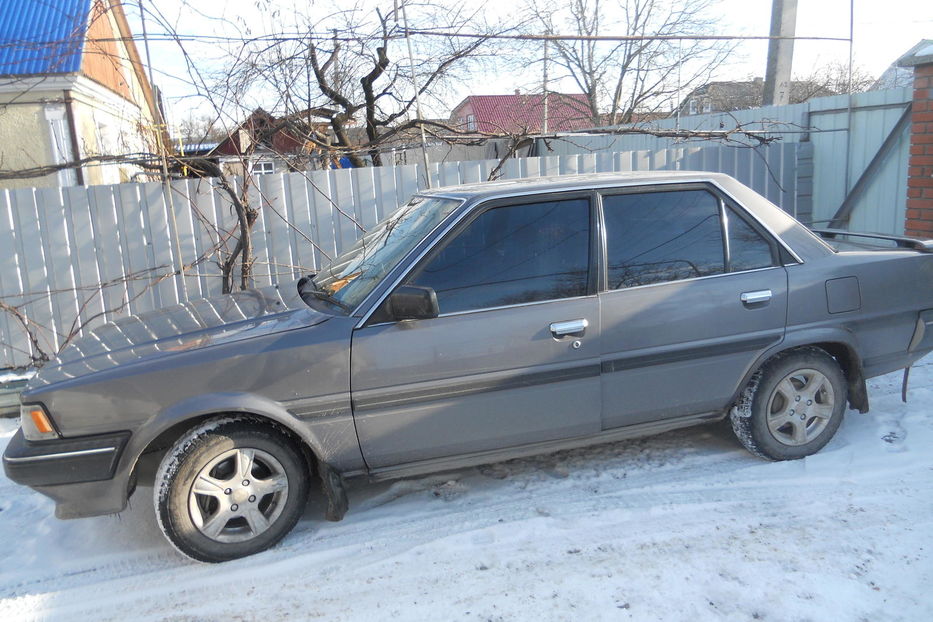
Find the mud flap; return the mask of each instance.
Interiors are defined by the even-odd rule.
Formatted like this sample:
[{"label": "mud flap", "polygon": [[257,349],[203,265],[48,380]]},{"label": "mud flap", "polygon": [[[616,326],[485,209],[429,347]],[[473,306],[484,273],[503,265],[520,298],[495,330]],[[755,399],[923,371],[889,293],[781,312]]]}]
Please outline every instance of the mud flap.
[{"label": "mud flap", "polygon": [[909,377],[911,366],[904,367],[904,373],[902,383],[901,393],[902,401],[907,404],[907,393]]},{"label": "mud flap", "polygon": [[321,487],[327,498],[328,502],[327,510],[325,516],[326,520],[336,522],[342,520],[348,509],[348,501],[342,476],[328,464],[322,461],[318,461],[318,472],[321,482]]},{"label": "mud flap", "polygon": [[847,377],[851,375],[848,379],[849,403],[850,407],[857,410],[862,414],[869,412],[869,401],[867,388],[867,384],[860,365],[847,373]]}]

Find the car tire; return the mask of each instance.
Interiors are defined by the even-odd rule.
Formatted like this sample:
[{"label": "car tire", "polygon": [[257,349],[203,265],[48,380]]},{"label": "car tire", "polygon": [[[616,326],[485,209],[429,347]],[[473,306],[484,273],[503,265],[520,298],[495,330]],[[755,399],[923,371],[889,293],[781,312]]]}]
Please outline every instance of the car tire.
[{"label": "car tire", "polygon": [[202,562],[221,562],[255,554],[276,544],[292,529],[304,511],[309,489],[309,472],[307,462],[298,443],[281,429],[254,419],[239,417],[228,417],[208,421],[189,431],[178,440],[162,459],[154,485],[154,500],[156,515],[161,529],[170,542],[184,555]]},{"label": "car tire", "polygon": [[732,428],[739,440],[751,453],[768,460],[794,460],[814,454],[829,442],[841,424],[847,401],[847,383],[843,372],[836,360],[821,348],[805,347],[779,354],[765,363],[753,377],[730,412]]}]

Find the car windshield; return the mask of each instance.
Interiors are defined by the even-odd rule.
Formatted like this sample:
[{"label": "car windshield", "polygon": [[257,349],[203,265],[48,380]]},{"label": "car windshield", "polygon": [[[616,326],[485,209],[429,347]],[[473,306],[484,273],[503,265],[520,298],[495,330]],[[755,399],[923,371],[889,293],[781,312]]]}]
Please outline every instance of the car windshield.
[{"label": "car windshield", "polygon": [[320,270],[311,283],[315,290],[337,305],[346,309],[354,309],[402,259],[431,231],[461,204],[460,200],[416,196],[406,204],[365,234],[349,249]]}]

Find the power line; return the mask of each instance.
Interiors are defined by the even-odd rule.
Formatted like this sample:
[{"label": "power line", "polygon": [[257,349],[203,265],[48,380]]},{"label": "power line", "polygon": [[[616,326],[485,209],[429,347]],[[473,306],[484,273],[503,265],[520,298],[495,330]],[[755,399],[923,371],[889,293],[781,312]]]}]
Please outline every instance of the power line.
[{"label": "power line", "polygon": [[747,35],[578,35],[494,34],[451,32],[427,30],[410,30],[406,32],[414,35],[456,38],[493,39],[538,41],[605,41],[609,42],[630,41],[703,41],[707,40],[716,41],[743,40],[796,40],[849,42],[850,38],[834,37],[804,36],[787,37],[783,36]]},{"label": "power line", "polygon": [[[398,34],[388,36],[388,40],[403,40],[407,34],[418,36],[499,40],[542,41],[596,41],[613,42],[636,41],[724,41],[745,40],[754,41],[777,40],[850,42],[849,37],[799,36],[742,35],[566,35],[540,34],[498,34],[453,32],[411,29],[400,29]],[[250,43],[304,42],[309,40],[351,42],[356,42],[370,37],[343,37],[324,34],[304,33],[286,33],[251,36],[231,36],[227,35],[151,33],[147,36],[150,41],[169,42],[227,42]],[[20,47],[27,45],[41,47],[61,42],[59,41],[19,40],[0,42],[0,48],[9,47]],[[143,41],[145,36],[135,34],[125,37],[94,37],[93,41],[114,42]]]}]

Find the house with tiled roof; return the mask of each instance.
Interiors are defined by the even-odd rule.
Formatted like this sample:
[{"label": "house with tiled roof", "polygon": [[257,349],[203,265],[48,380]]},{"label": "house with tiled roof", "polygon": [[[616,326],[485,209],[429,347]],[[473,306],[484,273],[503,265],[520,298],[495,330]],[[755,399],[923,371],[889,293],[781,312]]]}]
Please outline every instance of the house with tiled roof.
[{"label": "house with tiled roof", "polygon": [[68,169],[42,177],[8,178],[17,172],[104,155],[157,153],[165,137],[158,134],[158,109],[153,90],[148,81],[120,0],[1,0],[0,5],[0,172],[0,188],[105,184],[140,179],[144,172],[137,165],[117,163]]},{"label": "house with tiled roof", "polygon": [[[521,94],[517,93],[510,95],[472,95],[467,97],[454,108],[450,116],[450,123],[459,129],[493,134],[536,133],[543,131],[545,114],[545,97],[541,94]],[[593,127],[592,116],[585,94],[574,94],[547,93],[547,131],[552,132],[563,132]]]},{"label": "house with tiled roof", "polygon": [[[284,117],[277,117],[258,107],[222,140],[205,155],[218,163],[225,174],[232,175],[250,174],[254,177],[306,169],[314,161],[316,165],[324,166],[313,144],[306,139],[311,135],[322,141],[326,141],[330,132],[330,122],[317,116],[314,110],[303,111]],[[358,129],[352,126],[350,130]]]}]

